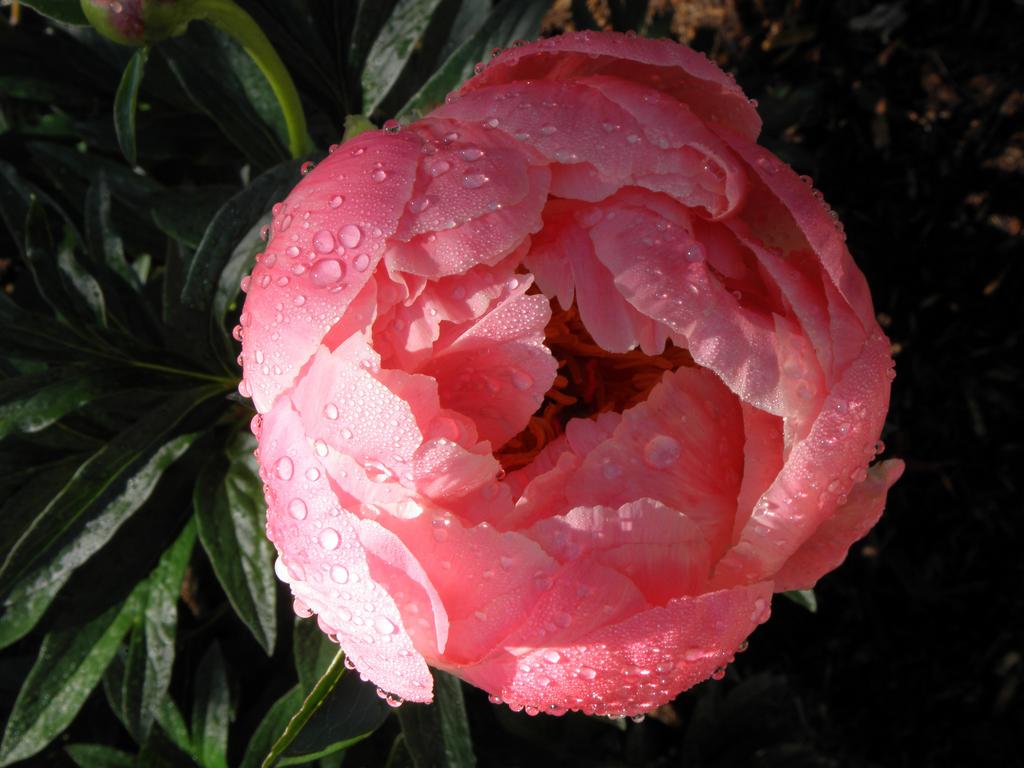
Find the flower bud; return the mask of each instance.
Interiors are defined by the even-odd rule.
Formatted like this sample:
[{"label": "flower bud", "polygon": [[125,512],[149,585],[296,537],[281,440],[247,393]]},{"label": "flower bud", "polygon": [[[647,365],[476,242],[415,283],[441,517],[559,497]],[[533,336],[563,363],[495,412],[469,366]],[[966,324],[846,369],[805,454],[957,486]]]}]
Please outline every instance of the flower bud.
[{"label": "flower bud", "polygon": [[191,2],[179,0],[81,0],[82,10],[92,26],[102,35],[121,44],[139,47],[182,34],[194,14],[190,13]]}]

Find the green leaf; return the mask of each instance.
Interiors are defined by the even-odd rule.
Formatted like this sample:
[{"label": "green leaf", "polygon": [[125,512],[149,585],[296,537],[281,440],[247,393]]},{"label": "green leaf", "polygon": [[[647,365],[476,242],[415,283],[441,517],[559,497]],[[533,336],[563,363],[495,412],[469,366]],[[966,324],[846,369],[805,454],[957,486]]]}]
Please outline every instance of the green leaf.
[{"label": "green leaf", "polygon": [[200,540],[209,557],[215,573],[235,611],[268,654],[272,653],[276,636],[276,585],[273,568],[274,549],[265,536],[265,501],[256,463],[252,453],[256,442],[249,434],[239,434],[235,442],[229,447],[228,458],[212,461],[201,472],[195,486],[193,501],[196,512]]},{"label": "green leaf", "polygon": [[[81,486],[89,483],[82,470],[103,456],[106,447],[80,466],[53,498],[54,485],[34,495],[42,480],[30,482],[25,492],[36,496],[18,512],[33,519],[25,529],[14,532],[8,560],[18,555],[19,549],[30,548],[20,559],[29,561],[29,570],[12,585],[3,602],[4,612],[0,619],[0,647],[5,647],[31,630],[75,571],[105,545],[118,530],[148,499],[167,468],[181,457],[196,438],[196,434],[186,434],[171,440],[148,453],[146,461],[125,469],[114,483],[116,490],[104,489],[91,503],[82,497],[89,491]],[[34,562],[31,558],[44,552],[46,556]],[[38,504],[46,504],[40,511]]]},{"label": "green leaf", "polygon": [[[314,740],[313,749],[307,749],[298,755],[290,748],[318,712],[332,696],[333,692],[341,687],[339,682],[352,680],[355,676],[345,676],[344,653],[338,650],[330,665],[290,719],[284,731],[274,744],[262,764],[262,768],[270,768],[275,765],[299,764],[339,750],[363,738],[379,724],[360,729],[366,722],[365,717],[373,707],[373,703],[366,707],[359,707],[359,690],[354,691],[349,687],[348,695],[340,697],[342,705],[349,704],[348,719],[343,712],[341,717],[331,717],[328,725],[339,726],[342,739],[326,740],[319,738],[322,734],[313,734]],[[286,752],[290,755],[288,760],[282,759]],[[348,727],[349,721],[357,727]]]},{"label": "green leaf", "polygon": [[258,177],[224,204],[212,219],[192,260],[181,296],[181,301],[185,306],[201,311],[208,311],[212,304],[220,275],[237,243],[265,214],[275,200],[279,199],[295,184],[298,177],[298,168],[296,162],[287,162],[274,167]]},{"label": "green leaf", "polygon": [[[238,59],[225,54],[226,47],[236,43],[224,40],[225,34],[206,25],[193,23],[187,35],[162,41],[157,49],[195,105],[212,119],[220,128],[224,135],[242,151],[250,161],[260,168],[269,167],[289,157],[289,153],[273,128],[266,123],[246,96],[246,89],[234,66]],[[217,72],[217,77],[211,77],[211,72]]]},{"label": "green leaf", "polygon": [[175,703],[170,697],[166,697],[160,704],[156,713],[156,719],[162,730],[176,747],[185,753],[192,753],[192,740],[183,716]]},{"label": "green leaf", "polygon": [[86,744],[81,743],[66,745],[65,750],[74,763],[80,768],[136,768],[136,759],[134,755],[117,749],[99,744]]},{"label": "green leaf", "polygon": [[214,216],[237,191],[236,187],[224,185],[212,185],[200,187],[179,188],[162,192],[155,197],[151,212],[153,221],[160,231],[187,247],[193,249],[197,248]]},{"label": "green leaf", "polygon": [[127,284],[137,291],[141,291],[142,285],[137,273],[127,262],[123,240],[116,231],[111,213],[111,194],[106,172],[102,170],[94,183],[90,185],[86,198],[85,213],[86,236],[92,258],[98,263],[103,264]]},{"label": "green leaf", "polygon": [[362,73],[363,103],[363,112],[371,115],[384,100],[401,75],[413,54],[421,44],[423,36],[442,0],[399,0],[398,4],[384,25],[371,48]]},{"label": "green leaf", "polygon": [[398,117],[410,116],[415,113],[423,113],[443,102],[446,95],[458,87],[472,74],[475,64],[489,58],[491,50],[496,47],[506,47],[517,39],[534,39],[539,33],[541,20],[550,6],[549,0],[502,0],[475,34],[456,49],[433,75],[399,112]]},{"label": "green leaf", "polygon": [[134,166],[137,162],[136,117],[139,91],[144,74],[146,62],[149,55],[149,47],[144,47],[136,50],[125,69],[117,89],[114,102],[114,124],[118,143],[124,156],[130,165]]},{"label": "green leaf", "polygon": [[302,692],[299,686],[294,686],[274,703],[266,713],[249,741],[240,768],[259,768],[264,758],[271,750],[275,741],[284,731],[293,713],[301,707],[303,700]]},{"label": "green leaf", "polygon": [[138,597],[134,593],[127,601],[110,609],[82,626],[64,628],[46,635],[42,642],[38,657],[20,691],[7,724],[0,750],[0,766],[5,766],[38,753],[70,724],[100,679],[129,628],[138,609]]},{"label": "green leaf", "polygon": [[476,766],[460,681],[447,673],[435,669],[434,674],[434,688],[435,700],[432,705],[405,703],[398,709],[398,716],[407,747],[417,768],[431,768],[443,766],[458,768]]},{"label": "green leaf", "polygon": [[793,590],[782,592],[782,595],[812,613],[816,613],[818,605],[815,593],[813,589],[805,590]]},{"label": "green leaf", "polygon": [[398,0],[358,0],[358,7],[351,35],[348,59],[348,68],[360,73],[366,65],[370,49],[379,32],[391,14]]},{"label": "green leaf", "polygon": [[[32,522],[7,551],[0,567],[0,594],[5,593],[41,560],[43,570],[54,569],[49,575],[55,579],[79,565],[108,540],[113,533],[148,497],[163,471],[184,452],[195,436],[181,436],[168,442],[168,436],[189,413],[205,400],[222,391],[218,388],[202,387],[171,396],[113,439],[84,463],[65,486],[57,490],[50,502],[41,510],[30,510]],[[60,547],[61,555],[55,562],[49,561],[52,547]]]},{"label": "green leaf", "polygon": [[[375,687],[360,680],[359,675],[349,674],[343,676],[323,699],[320,705],[307,720],[283,753],[280,765],[293,765],[336,754],[369,736],[381,725],[394,710],[377,695]],[[338,654],[314,688],[314,692],[318,690],[323,679],[328,677],[341,653]],[[303,712],[313,694],[303,704]]]},{"label": "green leaf", "polygon": [[[140,743],[144,742],[161,706],[167,695],[175,653],[175,641],[178,619],[177,605],[185,570],[191,555],[196,538],[196,526],[193,518],[174,543],[164,554],[148,580],[144,596],[145,603],[138,623],[141,651],[136,654],[129,653],[129,670],[125,677],[125,682],[142,679],[135,692],[125,691],[125,701],[132,700],[134,705],[129,711],[129,730]],[[134,663],[142,665],[141,674],[133,674],[132,663],[135,656],[140,659]]]},{"label": "green leaf", "polygon": [[68,236],[56,243],[47,216],[41,202],[33,196],[30,200],[26,219],[24,254],[39,293],[51,307],[58,317],[90,320],[101,326],[106,326],[106,309],[103,293],[94,277],[79,265],[72,251]]},{"label": "green leaf", "polygon": [[226,668],[219,644],[214,643],[203,657],[196,672],[194,701],[192,713],[192,727],[194,751],[202,768],[227,768],[227,757],[228,730],[232,715]]},{"label": "green leaf", "polygon": [[350,114],[345,117],[344,128],[343,141],[347,141],[365,132],[378,129],[376,125],[363,115],[359,114]]},{"label": "green leaf", "polygon": [[71,365],[61,368],[54,368],[0,381],[0,439],[14,432],[30,433],[40,431],[88,402],[115,391],[119,383],[124,381],[124,369],[98,369],[91,366]]},{"label": "green leaf", "polygon": [[80,0],[21,0],[22,4],[27,6],[46,16],[58,21],[76,25],[87,25],[88,21],[81,9]]},{"label": "green leaf", "polygon": [[319,627],[315,619],[295,620],[293,632],[293,655],[300,686],[303,693],[310,691],[327,670],[338,651],[338,645],[330,640]]},{"label": "green leaf", "polygon": [[490,0],[461,0],[458,10],[452,24],[451,31],[441,51],[441,61],[445,60],[461,45],[480,30],[486,22],[492,7]]}]

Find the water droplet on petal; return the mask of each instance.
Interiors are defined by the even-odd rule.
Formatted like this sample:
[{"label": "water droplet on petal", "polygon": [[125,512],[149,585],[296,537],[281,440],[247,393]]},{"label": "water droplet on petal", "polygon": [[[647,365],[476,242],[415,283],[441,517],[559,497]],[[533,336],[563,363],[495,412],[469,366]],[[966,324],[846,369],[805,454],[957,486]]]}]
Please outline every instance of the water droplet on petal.
[{"label": "water droplet on petal", "polygon": [[349,581],[349,572],[343,565],[334,565],[330,571],[330,577],[335,583],[344,584]]},{"label": "water droplet on petal", "polygon": [[339,232],[339,238],[343,246],[349,249],[357,247],[361,241],[362,233],[359,227],[354,224],[348,224],[341,228]]},{"label": "water droplet on petal", "polygon": [[459,154],[462,159],[468,162],[474,162],[484,156],[484,151],[478,147],[470,146],[459,151]]},{"label": "water droplet on petal", "polygon": [[679,458],[681,450],[678,442],[672,437],[665,435],[654,436],[644,447],[644,460],[652,467],[656,469],[664,469],[675,463]]},{"label": "water droplet on petal", "polygon": [[375,182],[382,182],[387,179],[387,173],[382,169],[378,168],[371,172],[370,177]]},{"label": "water droplet on petal", "polygon": [[533,378],[523,371],[514,368],[511,372],[512,381],[515,387],[521,391],[528,390],[534,383]]},{"label": "water droplet on petal", "polygon": [[300,167],[300,172],[303,176],[307,174],[315,167],[315,163],[312,161],[305,161]]},{"label": "water droplet on petal", "polygon": [[277,461],[275,465],[275,472],[279,478],[286,481],[292,478],[294,470],[294,465],[290,457],[284,456]]},{"label": "water droplet on petal", "polygon": [[480,173],[473,173],[464,175],[463,180],[463,185],[467,188],[473,189],[481,187],[488,181],[488,177],[484,174]]},{"label": "water droplet on petal", "polygon": [[438,177],[450,170],[450,164],[444,160],[438,160],[430,165],[428,171],[432,177]]},{"label": "water droplet on petal", "polygon": [[340,535],[334,528],[325,528],[320,533],[318,539],[320,546],[324,549],[330,551],[337,549],[340,544]]},{"label": "water droplet on petal", "polygon": [[306,518],[307,514],[307,506],[303,500],[299,498],[295,498],[289,503],[288,510],[292,517],[298,520],[302,520]]},{"label": "water droplet on petal", "polygon": [[343,196],[339,195],[334,195],[328,202],[329,207],[333,209],[339,208],[344,202]]},{"label": "water droplet on petal", "polygon": [[354,268],[358,271],[361,272],[365,271],[369,265],[369,256],[366,254],[358,254],[352,262]]},{"label": "water droplet on petal", "polygon": [[325,254],[329,253],[335,249],[335,241],[333,235],[328,230],[320,230],[314,237],[313,244],[314,248],[318,253]]},{"label": "water droplet on petal", "polygon": [[383,125],[383,129],[386,133],[393,134],[398,133],[401,129],[401,125],[398,120],[390,119],[385,121]]},{"label": "water droplet on petal", "polygon": [[327,403],[324,407],[324,416],[328,419],[332,420],[336,420],[339,415],[339,411],[336,405],[332,403]]},{"label": "water droplet on petal", "polygon": [[374,619],[373,626],[381,634],[387,635],[395,633],[397,629],[396,625],[384,616],[379,616]]},{"label": "water droplet on petal", "polygon": [[318,262],[314,265],[310,273],[310,279],[315,286],[324,287],[337,283],[343,275],[344,271],[344,266],[340,261],[333,259],[326,259]]}]

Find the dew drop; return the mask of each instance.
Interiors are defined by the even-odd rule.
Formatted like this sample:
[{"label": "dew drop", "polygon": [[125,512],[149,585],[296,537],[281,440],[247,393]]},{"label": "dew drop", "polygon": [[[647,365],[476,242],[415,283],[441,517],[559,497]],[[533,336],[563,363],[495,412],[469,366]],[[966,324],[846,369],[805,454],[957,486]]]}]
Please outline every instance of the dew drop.
[{"label": "dew drop", "polygon": [[395,624],[384,616],[378,616],[373,620],[373,625],[377,632],[383,635],[388,635],[396,633],[397,628]]},{"label": "dew drop", "polygon": [[312,161],[305,161],[300,167],[300,173],[304,176],[310,172],[315,166],[315,163]]},{"label": "dew drop", "polygon": [[325,528],[320,533],[318,539],[320,546],[324,549],[330,551],[337,549],[340,544],[340,535],[334,528]]},{"label": "dew drop", "polygon": [[552,125],[545,125],[539,129],[540,134],[544,136],[549,136],[553,134],[557,131],[556,127]]},{"label": "dew drop", "polygon": [[312,482],[316,482],[320,477],[320,471],[315,467],[311,467],[306,471],[305,475],[308,480]]},{"label": "dew drop", "polygon": [[328,230],[321,230],[314,235],[313,246],[318,253],[325,254],[329,253],[335,249],[335,241],[333,235]]},{"label": "dew drop", "polygon": [[679,458],[681,450],[679,444],[674,438],[664,435],[659,435],[652,438],[644,447],[644,461],[654,469],[664,469],[675,463]]},{"label": "dew drop", "polygon": [[343,246],[350,249],[358,246],[361,240],[362,233],[359,227],[354,224],[348,224],[341,228],[339,232],[339,238]]},{"label": "dew drop", "polygon": [[279,478],[286,481],[292,478],[294,470],[294,466],[292,461],[288,456],[283,456],[275,463],[275,472]]},{"label": "dew drop", "polygon": [[369,256],[363,253],[356,256],[352,263],[353,267],[359,272],[363,272],[369,267]]},{"label": "dew drop", "polygon": [[311,282],[318,287],[326,287],[337,283],[343,275],[344,271],[344,266],[340,261],[333,259],[326,259],[317,262],[313,267],[310,273]]},{"label": "dew drop", "polygon": [[594,680],[597,676],[597,671],[589,666],[584,666],[579,669],[579,675],[585,679],[590,680]]},{"label": "dew drop", "polygon": [[387,179],[387,173],[382,169],[378,168],[371,172],[370,177],[374,182],[382,182]]},{"label": "dew drop", "polygon": [[449,163],[443,159],[432,163],[428,170],[431,176],[435,178],[442,175],[448,171],[451,167]]},{"label": "dew drop", "polygon": [[474,162],[484,156],[484,151],[478,147],[470,146],[459,151],[459,154],[462,159],[468,162]]},{"label": "dew drop", "polygon": [[521,391],[527,391],[534,383],[533,378],[523,371],[514,368],[511,373],[512,382],[517,389]]},{"label": "dew drop", "polygon": [[299,598],[295,598],[293,602],[293,609],[296,615],[300,618],[308,618],[313,615],[313,611],[301,600]]},{"label": "dew drop", "polygon": [[398,120],[390,119],[385,121],[383,125],[383,129],[386,133],[393,134],[398,133],[401,129],[401,125]]},{"label": "dew drop", "polygon": [[463,184],[466,188],[473,189],[480,188],[488,181],[488,177],[484,174],[480,173],[473,173],[464,175],[463,180]]},{"label": "dew drop", "polygon": [[324,407],[323,412],[325,417],[330,420],[336,420],[339,415],[339,411],[337,407],[334,403],[327,403]]},{"label": "dew drop", "polygon": [[306,518],[308,512],[306,503],[301,498],[295,498],[289,503],[288,510],[292,517],[298,520],[302,520]]},{"label": "dew drop", "polygon": [[329,207],[333,209],[339,208],[344,202],[343,196],[339,195],[334,195],[328,202]]},{"label": "dew drop", "polygon": [[330,576],[333,581],[338,584],[346,584],[349,580],[349,572],[343,565],[334,565],[330,571]]},{"label": "dew drop", "polygon": [[412,199],[409,204],[409,208],[413,213],[417,214],[421,213],[429,207],[431,203],[430,197],[425,196],[421,196]]}]

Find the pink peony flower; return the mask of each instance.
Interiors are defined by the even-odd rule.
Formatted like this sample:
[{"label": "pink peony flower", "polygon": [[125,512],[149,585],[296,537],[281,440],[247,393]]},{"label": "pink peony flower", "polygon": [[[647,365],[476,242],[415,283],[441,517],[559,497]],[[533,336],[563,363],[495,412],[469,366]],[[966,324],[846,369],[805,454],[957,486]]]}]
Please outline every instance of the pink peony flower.
[{"label": "pink peony flower", "polygon": [[848,253],[840,225],[810,184],[756,143],[760,119],[737,85],[703,56],[672,42],[582,32],[505,51],[433,113],[407,127],[361,135],[337,149],[274,208],[272,239],[253,271],[242,317],[245,394],[252,394],[268,508],[267,532],[279,551],[278,574],[291,585],[299,615],[315,614],[361,674],[392,695],[415,701],[431,700],[430,665],[451,672],[518,710],[632,715],[649,710],[721,670],[756,626],[768,619],[773,592],[812,587],[876,521],[903,465],[893,460],[873,465],[893,374],[888,342],[875,320],[867,285]]}]

